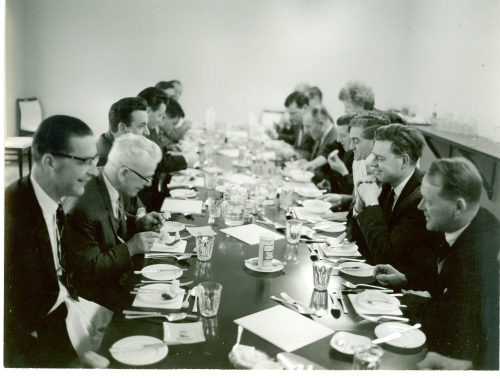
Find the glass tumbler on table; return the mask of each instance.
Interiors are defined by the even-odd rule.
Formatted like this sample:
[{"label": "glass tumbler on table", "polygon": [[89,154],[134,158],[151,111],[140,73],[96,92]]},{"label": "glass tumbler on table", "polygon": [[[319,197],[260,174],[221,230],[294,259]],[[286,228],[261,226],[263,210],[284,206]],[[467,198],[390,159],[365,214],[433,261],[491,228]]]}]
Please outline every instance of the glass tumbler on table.
[{"label": "glass tumbler on table", "polygon": [[205,317],[214,317],[217,313],[220,302],[222,289],[222,285],[220,283],[212,282],[204,282],[199,284],[200,292],[198,298],[199,303],[199,307],[201,315]]},{"label": "glass tumbler on table", "polygon": [[210,260],[212,255],[215,236],[197,236],[195,238],[196,240],[196,244],[198,260],[202,261],[206,261]]},{"label": "glass tumbler on table", "polygon": [[353,370],[375,370],[379,368],[383,354],[383,350],[378,346],[372,345],[368,347],[364,346],[356,347],[352,347],[355,352],[353,358]]},{"label": "glass tumbler on table", "polygon": [[207,206],[209,218],[208,219],[208,224],[215,224],[216,218],[220,218],[222,211],[222,200],[220,199],[209,199]]},{"label": "glass tumbler on table", "polygon": [[332,273],[333,267],[332,265],[324,261],[320,260],[313,262],[313,276],[314,288],[318,290],[326,290],[328,286],[330,279]]},{"label": "glass tumbler on table", "polygon": [[299,220],[291,219],[293,220],[287,220],[286,223],[286,238],[288,243],[293,244],[298,244],[300,239],[303,222]]}]

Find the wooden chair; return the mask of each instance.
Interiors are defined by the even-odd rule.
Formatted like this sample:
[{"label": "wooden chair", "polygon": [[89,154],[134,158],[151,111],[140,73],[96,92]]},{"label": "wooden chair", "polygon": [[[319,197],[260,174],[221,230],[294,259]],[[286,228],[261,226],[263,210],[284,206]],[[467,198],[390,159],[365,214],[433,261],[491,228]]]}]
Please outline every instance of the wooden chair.
[{"label": "wooden chair", "polygon": [[31,172],[32,159],[31,154],[32,137],[42,120],[42,110],[39,102],[37,98],[25,98],[16,100],[16,126],[17,136],[11,137],[7,137],[5,140],[5,151],[6,155],[17,157],[20,178],[22,177],[23,171],[23,158],[25,154],[28,156],[29,170]]}]

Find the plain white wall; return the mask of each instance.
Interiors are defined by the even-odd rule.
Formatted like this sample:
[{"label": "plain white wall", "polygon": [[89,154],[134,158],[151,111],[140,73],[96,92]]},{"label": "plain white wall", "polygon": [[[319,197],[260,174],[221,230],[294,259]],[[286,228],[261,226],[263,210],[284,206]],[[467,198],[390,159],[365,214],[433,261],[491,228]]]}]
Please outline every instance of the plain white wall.
[{"label": "plain white wall", "polygon": [[[498,101],[499,58],[498,33],[499,29],[498,4],[495,0],[253,0],[7,0],[11,17],[7,19],[7,44],[14,44],[7,50],[7,76],[15,79],[8,87],[9,97],[39,96],[46,114],[64,113],[83,118],[97,133],[106,130],[109,105],[121,97],[136,95],[140,90],[161,80],[180,79],[186,87],[181,102],[191,119],[201,121],[206,107],[214,104],[219,121],[245,123],[248,109],[258,112],[264,108],[281,108],[284,99],[296,83],[306,81],[319,86],[324,91],[326,105],[336,118],[343,113],[337,98],[338,91],[349,79],[363,80],[374,88],[378,108],[399,107],[407,104],[418,109],[425,116],[430,115],[432,103],[438,103],[438,111],[458,113],[478,119],[481,134],[487,135],[500,118],[493,104]],[[14,106],[7,102],[8,120],[13,120]],[[14,123],[8,122],[8,130],[12,132]]]}]

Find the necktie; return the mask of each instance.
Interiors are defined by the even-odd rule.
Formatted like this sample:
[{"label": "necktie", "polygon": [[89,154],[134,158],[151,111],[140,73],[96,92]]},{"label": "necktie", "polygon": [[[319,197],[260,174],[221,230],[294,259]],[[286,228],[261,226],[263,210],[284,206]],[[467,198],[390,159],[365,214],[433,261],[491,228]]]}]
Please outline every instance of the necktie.
[{"label": "necktie", "polygon": [[63,239],[63,235],[65,223],[65,215],[61,204],[60,203],[56,211],[56,223],[58,232],[57,245],[58,255],[59,261],[62,271],[60,279],[64,286],[67,288],[68,292],[73,299],[78,300],[78,296],[74,287],[71,280],[72,276],[66,269],[67,268],[66,255],[66,245]]},{"label": "necktie", "polygon": [[391,189],[384,203],[383,209],[384,217],[386,221],[389,219],[393,207],[395,194],[393,189],[391,187]]},{"label": "necktie", "polygon": [[122,197],[120,196],[117,202],[118,216],[118,224],[117,233],[120,237],[124,238],[126,234],[126,228],[125,209],[122,201]]},{"label": "necktie", "polygon": [[444,262],[449,255],[451,250],[449,245],[445,238],[444,233],[438,245],[438,256],[437,261],[438,273],[442,273],[441,272]]}]

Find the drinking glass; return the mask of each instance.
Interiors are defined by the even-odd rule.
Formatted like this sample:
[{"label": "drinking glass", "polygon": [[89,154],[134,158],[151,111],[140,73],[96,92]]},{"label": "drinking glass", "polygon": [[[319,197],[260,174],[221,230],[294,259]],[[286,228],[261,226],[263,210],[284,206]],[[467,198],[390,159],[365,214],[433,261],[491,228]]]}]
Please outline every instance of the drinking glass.
[{"label": "drinking glass", "polygon": [[242,225],[244,221],[243,218],[244,213],[247,194],[245,189],[242,187],[237,187],[229,190],[223,209],[224,218],[226,225],[231,226],[235,226]]},{"label": "drinking glass", "polygon": [[281,191],[279,199],[280,203],[280,208],[285,210],[292,205],[293,199],[293,189],[292,189],[288,187],[283,187]]},{"label": "drinking glass", "polygon": [[203,169],[204,178],[205,184],[204,182],[204,187],[209,189],[214,188],[215,188],[217,184],[218,174],[217,170],[214,169],[210,167],[207,167],[204,171]]},{"label": "drinking glass", "polygon": [[332,273],[333,267],[332,265],[324,261],[318,260],[313,263],[313,276],[314,288],[318,290],[326,290],[328,286],[330,279]]},{"label": "drinking glass", "polygon": [[293,244],[298,244],[300,239],[301,234],[301,230],[303,223],[302,221],[294,219],[290,220],[286,220],[286,238],[288,243]]},{"label": "drinking glass", "polygon": [[220,283],[212,282],[204,282],[199,284],[200,293],[198,297],[199,305],[200,312],[202,316],[207,317],[214,317],[217,313],[220,301],[222,289],[222,285]]},{"label": "drinking glass", "polygon": [[216,199],[210,198],[207,205],[209,217],[208,220],[208,224],[214,224],[215,222],[215,218],[217,218],[221,216],[222,208],[222,200],[220,199]]},{"label": "drinking glass", "polygon": [[198,260],[202,261],[206,261],[210,260],[212,255],[215,236],[197,236],[195,238],[196,240],[196,244]]},{"label": "drinking glass", "polygon": [[355,352],[353,358],[353,370],[375,370],[379,368],[383,354],[383,350],[378,346],[372,345],[369,347],[364,346],[354,347],[353,345],[353,349]]}]

